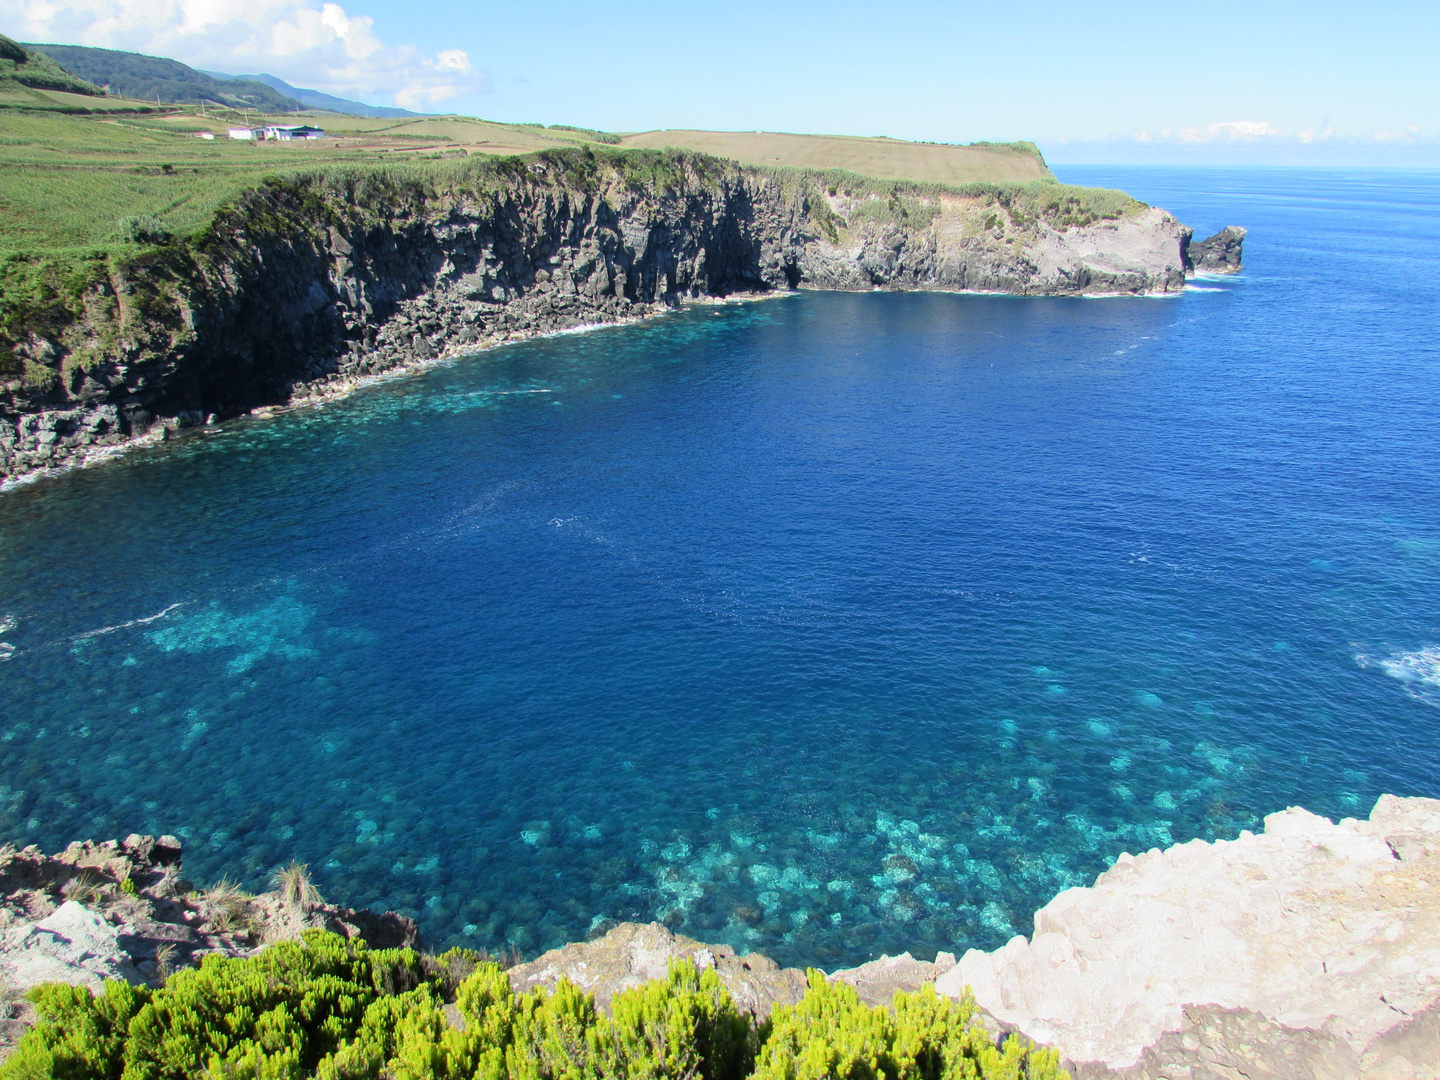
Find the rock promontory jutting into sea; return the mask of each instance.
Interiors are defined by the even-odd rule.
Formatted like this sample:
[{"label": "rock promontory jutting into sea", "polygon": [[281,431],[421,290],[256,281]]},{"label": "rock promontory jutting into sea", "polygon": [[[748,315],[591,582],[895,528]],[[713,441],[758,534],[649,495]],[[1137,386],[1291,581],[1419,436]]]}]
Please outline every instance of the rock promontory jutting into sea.
[{"label": "rock promontory jutting into sea", "polygon": [[[928,983],[952,998],[970,988],[996,1038],[1013,1031],[1058,1048],[1076,1080],[1265,1076],[1298,1080],[1420,1080],[1438,1075],[1440,1037],[1440,800],[1381,796],[1368,820],[1329,821],[1296,807],[1267,817],[1264,832],[1212,843],[1199,840],[1120,859],[1091,886],[1065,890],[1036,914],[1034,932],[990,953],[940,954],[931,963],[903,954],[828,974],[877,1006]],[[417,945],[415,925],[399,915],[354,911],[305,896],[303,877],[282,878],[278,892],[252,898],[223,886],[197,894],[180,878],[178,841],[134,836],[122,842],[78,843],[52,858],[35,849],[0,848],[0,971],[13,989],[50,979],[97,987],[104,978],[154,984],[207,955],[241,956],[316,927],[386,945]],[[662,926],[627,923],[509,969],[516,992],[571,980],[606,1009],[616,993],[665,976],[671,959],[714,969],[741,1010],[761,1018],[805,994],[806,976],[761,957],[679,936]],[[27,1024],[23,1014],[5,1021],[5,1041],[11,1044]]]},{"label": "rock promontory jutting into sea", "polygon": [[410,183],[373,170],[272,178],[221,212],[198,239],[171,243],[124,264],[96,262],[52,302],[6,324],[25,377],[0,383],[0,480],[81,462],[89,455],[263,407],[309,403],[344,394],[365,378],[539,334],[646,317],[690,299],[766,294],[793,289],[978,291],[1047,296],[1153,294],[1179,291],[1193,273],[1237,273],[1244,230],[1232,227],[1201,243],[1171,214],[1118,193],[1046,183],[955,188],[756,168],[691,153],[576,151],[485,162],[451,185]]}]

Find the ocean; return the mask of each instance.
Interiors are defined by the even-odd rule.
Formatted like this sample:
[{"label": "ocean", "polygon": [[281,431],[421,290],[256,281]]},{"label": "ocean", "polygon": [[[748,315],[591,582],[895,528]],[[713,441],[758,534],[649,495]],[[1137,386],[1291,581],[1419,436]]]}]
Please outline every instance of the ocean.
[{"label": "ocean", "polygon": [[73,839],[173,832],[197,885],[228,875],[257,890],[290,858],[308,862],[326,899],[415,915],[429,944],[537,953],[624,920],[659,920],[688,936],[828,969],[907,949],[919,956],[1001,945],[1060,889],[1087,884],[1120,853],[1233,836],[1292,804],[1332,817],[1364,815],[1381,792],[1440,797],[1440,173],[1059,168],[1062,180],[1123,188],[1208,234],[1229,223],[1249,227],[1244,271],[1167,298],[1020,298],[988,295],[807,293],[757,302],[692,307],[644,324],[522,342],[376,385],[323,407],[238,422],[0,494],[0,790],[0,840],[57,849]]}]

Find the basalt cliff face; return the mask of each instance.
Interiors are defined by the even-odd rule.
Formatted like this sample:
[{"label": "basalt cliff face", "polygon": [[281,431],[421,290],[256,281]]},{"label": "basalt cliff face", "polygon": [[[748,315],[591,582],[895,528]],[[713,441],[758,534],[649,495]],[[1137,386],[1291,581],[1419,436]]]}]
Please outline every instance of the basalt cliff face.
[{"label": "basalt cliff face", "polygon": [[[1191,268],[1191,232],[1166,212],[1120,198],[1088,203],[1060,185],[952,191],[895,186],[856,190],[699,156],[670,153],[602,156],[578,152],[478,164],[445,179],[418,180],[376,169],[272,181],[245,195],[196,239],[155,248],[124,261],[105,256],[62,274],[30,259],[26,290],[8,290],[0,343],[0,479],[73,463],[103,450],[264,407],[304,403],[338,395],[366,377],[536,334],[645,317],[686,300],[801,288],[979,290],[1031,295],[1168,292],[1181,289]],[[1228,250],[1239,267],[1239,240]]]}]

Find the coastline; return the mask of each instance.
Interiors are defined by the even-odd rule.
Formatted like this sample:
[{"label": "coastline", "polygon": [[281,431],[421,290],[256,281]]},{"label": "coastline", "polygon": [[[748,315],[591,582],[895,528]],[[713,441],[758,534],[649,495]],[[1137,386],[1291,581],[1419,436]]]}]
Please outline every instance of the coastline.
[{"label": "coastline", "polygon": [[655,310],[567,328],[521,330],[513,335],[461,346],[448,346],[434,357],[414,357],[376,373],[353,376],[332,375],[297,385],[288,403],[258,406],[241,415],[190,426],[158,426],[121,443],[88,450],[77,459],[58,465],[33,470],[19,476],[0,479],[0,496],[41,480],[57,478],[75,470],[99,466],[133,452],[164,444],[184,431],[200,433],[230,422],[265,419],[323,406],[344,399],[363,389],[403,379],[438,367],[479,356],[495,349],[531,340],[600,331],[648,322],[687,307],[749,303],[792,296],[795,292],[735,294],[727,297],[688,299],[677,306],[658,306]]},{"label": "coastline", "polygon": [[[739,1010],[762,1022],[777,1006],[794,1007],[817,976],[852,989],[867,1006],[888,1007],[897,992],[915,993],[930,985],[942,997],[976,1002],[980,1021],[997,1045],[1012,1034],[1057,1050],[1074,1080],[1158,1080],[1174,1076],[1254,1075],[1254,1066],[1286,1066],[1278,1075],[1299,1080],[1425,1080],[1440,1059],[1440,891],[1429,887],[1440,868],[1440,800],[1383,795],[1367,818],[1333,822],[1296,807],[1267,816],[1263,831],[1228,841],[1199,840],[1118,858],[1090,885],[1066,889],[1035,913],[1033,932],[994,950],[918,960],[906,952],[831,971],[782,968],[767,957],[678,935],[660,924],[610,923],[588,939],[503,965],[512,992],[555,991],[568,979],[605,1014],[616,994],[663,979],[675,961],[714,970]],[[158,988],[173,973],[211,956],[243,958],[317,928],[378,947],[423,948],[416,923],[401,915],[352,909],[307,896],[303,866],[293,889],[277,871],[277,891],[253,897],[219,885],[199,893],[181,878],[180,840],[132,835],[121,841],[74,843],[57,855],[0,847],[0,972],[14,988],[59,980],[99,991],[105,978]],[[26,1029],[24,1017],[3,1022],[0,1052]]]},{"label": "coastline", "polygon": [[252,190],[196,238],[90,267],[91,281],[34,327],[20,321],[1,342],[13,375],[0,389],[0,476],[53,475],[66,462],[97,463],[118,447],[134,448],[208,422],[333,399],[373,376],[421,369],[425,363],[558,331],[634,322],[687,303],[757,298],[800,290],[889,290],[1078,297],[1175,293],[1198,271],[1237,272],[1243,230],[1230,229],[1203,242],[1169,213],[1131,201],[1078,220],[1049,205],[1019,207],[1003,192],[968,194],[917,190],[894,207],[873,193],[826,195],[809,184],[711,159],[659,156],[651,173],[636,176],[630,159],[603,164],[565,158],[556,170],[509,172],[502,163],[467,187],[432,192],[378,183],[364,192],[332,190],[324,176],[301,176]]},{"label": "coastline", "polygon": [[[39,467],[16,476],[0,477],[0,496],[43,480],[57,478],[75,470],[96,467],[134,452],[163,444],[185,432],[213,430],[221,423],[279,416],[340,401],[363,389],[406,378],[443,365],[480,356],[495,349],[532,340],[601,331],[644,323],[690,307],[722,306],[785,299],[808,292],[853,291],[801,287],[787,290],[737,292],[721,296],[685,297],[672,304],[656,303],[644,312],[619,314],[596,322],[558,328],[526,328],[474,343],[445,343],[434,356],[413,356],[380,370],[363,374],[331,374],[294,385],[288,402],[258,406],[238,415],[195,423],[162,423],[118,443],[90,448],[58,465]],[[1133,299],[1175,299],[1187,291],[1212,291],[1194,288],[1188,281],[1183,288],[1136,293],[1108,292],[1063,294],[1080,300]],[[872,292],[924,292],[1031,299],[1034,295],[1000,290],[951,288],[901,289],[873,286]],[[1227,280],[1226,273],[1196,274],[1192,280]]]}]

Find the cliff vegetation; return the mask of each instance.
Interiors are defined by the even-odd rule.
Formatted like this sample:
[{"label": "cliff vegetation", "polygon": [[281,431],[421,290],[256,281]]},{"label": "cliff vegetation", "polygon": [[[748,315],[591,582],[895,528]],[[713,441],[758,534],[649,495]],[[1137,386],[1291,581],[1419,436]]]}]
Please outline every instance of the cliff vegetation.
[{"label": "cliff vegetation", "polygon": [[428,958],[408,949],[374,950],[332,934],[312,930],[300,941],[281,942],[250,958],[209,957],[200,968],[177,972],[156,990],[111,980],[99,994],[67,984],[42,984],[29,993],[39,1019],[0,1070],[0,1080],[183,1080],[196,1077],[323,1078],[578,1080],[665,1078],[785,1080],[1061,1080],[1057,1054],[1011,1035],[998,1045],[978,1021],[973,1000],[939,999],[931,987],[895,997],[893,1009],[864,1005],[850,986],[832,984],[812,971],[808,991],[796,1007],[782,1006],[763,1024],[736,1009],[715,971],[672,961],[667,979],[615,995],[608,1016],[573,983],[563,979],[554,990],[515,994],[499,965],[481,954],[459,950]]}]

